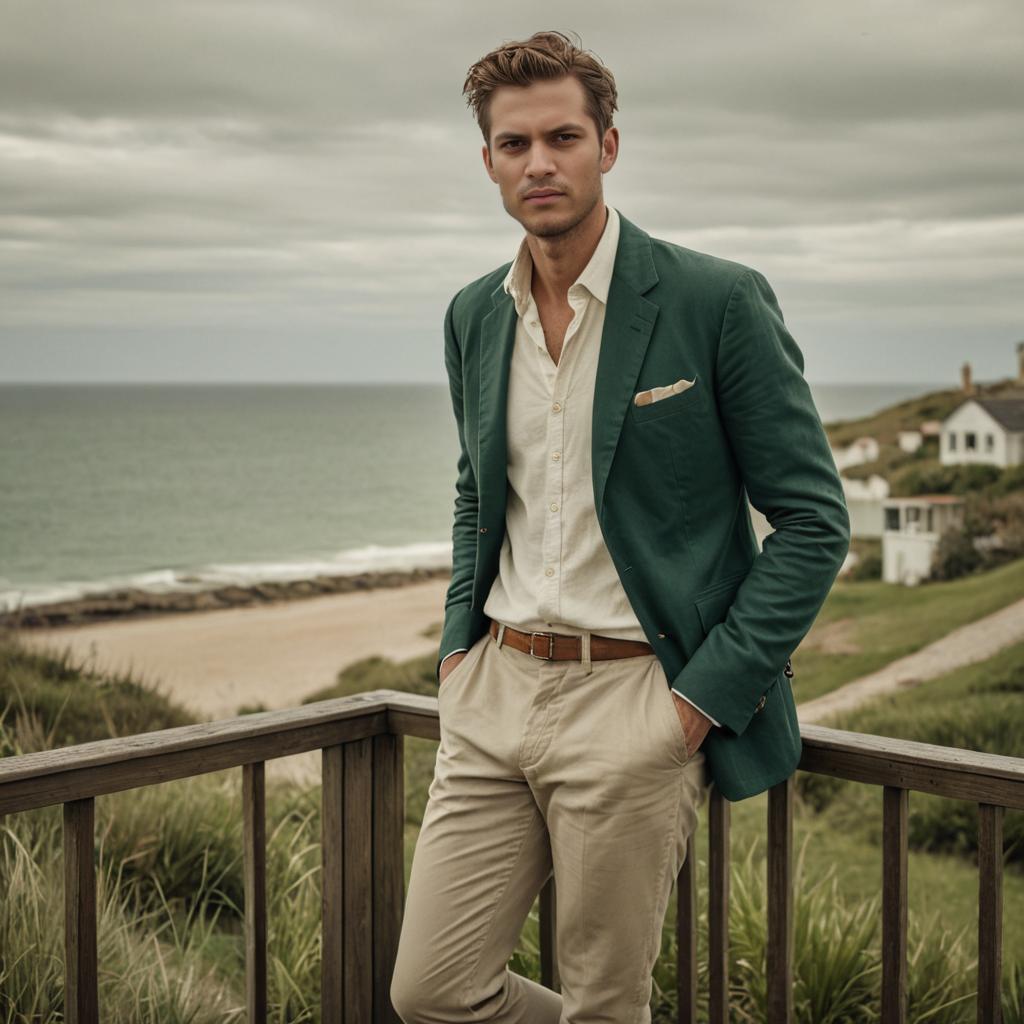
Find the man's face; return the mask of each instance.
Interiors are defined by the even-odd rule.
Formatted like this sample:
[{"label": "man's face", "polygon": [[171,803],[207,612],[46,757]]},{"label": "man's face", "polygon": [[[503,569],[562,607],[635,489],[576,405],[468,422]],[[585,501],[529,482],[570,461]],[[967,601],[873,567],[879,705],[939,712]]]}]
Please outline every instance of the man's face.
[{"label": "man's face", "polygon": [[[618,130],[611,127],[599,141],[595,123],[585,111],[585,91],[575,76],[567,76],[558,80],[537,82],[525,87],[500,85],[491,96],[490,148],[483,146],[483,159],[490,178],[499,185],[505,210],[531,234],[548,238],[572,230],[602,199],[602,174],[611,168],[617,156]],[[529,199],[528,193],[547,190],[559,193],[547,199]]]}]

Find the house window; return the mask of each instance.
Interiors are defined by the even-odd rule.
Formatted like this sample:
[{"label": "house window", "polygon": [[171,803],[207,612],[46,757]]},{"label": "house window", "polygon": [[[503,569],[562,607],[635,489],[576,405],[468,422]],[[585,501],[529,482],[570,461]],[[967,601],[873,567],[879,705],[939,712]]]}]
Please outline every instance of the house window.
[{"label": "house window", "polygon": [[957,435],[952,431],[947,434],[948,440],[948,447],[950,451],[955,451],[957,448],[956,439]]},{"label": "house window", "polygon": [[933,510],[930,505],[927,510],[926,526],[927,532],[933,532],[934,528],[933,523]]},{"label": "house window", "polygon": [[899,531],[900,526],[900,519],[898,507],[885,507],[885,530]]},{"label": "house window", "polygon": [[991,433],[986,433],[986,452],[992,452],[994,449],[994,435]]},{"label": "house window", "polygon": [[906,510],[906,518],[908,523],[917,523],[920,519],[921,508],[910,505]]},{"label": "house window", "polygon": [[976,450],[977,446],[976,441],[976,434],[970,431],[965,433],[965,450]]}]

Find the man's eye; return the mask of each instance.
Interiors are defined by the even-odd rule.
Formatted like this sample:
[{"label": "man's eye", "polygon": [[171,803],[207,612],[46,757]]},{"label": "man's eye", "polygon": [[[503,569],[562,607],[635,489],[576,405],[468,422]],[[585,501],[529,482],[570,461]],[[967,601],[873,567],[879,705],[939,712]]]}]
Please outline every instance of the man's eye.
[{"label": "man's eye", "polygon": [[[559,133],[557,138],[562,139],[575,139],[579,137],[576,133]],[[519,144],[523,140],[509,140],[501,145],[501,148],[508,148]]]}]

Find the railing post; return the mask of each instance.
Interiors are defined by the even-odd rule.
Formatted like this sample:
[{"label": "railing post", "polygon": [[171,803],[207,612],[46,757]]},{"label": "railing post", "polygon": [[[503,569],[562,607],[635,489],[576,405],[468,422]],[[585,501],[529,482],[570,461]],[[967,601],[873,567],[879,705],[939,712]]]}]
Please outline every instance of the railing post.
[{"label": "railing post", "polygon": [[1001,1024],[1002,926],[1003,828],[1004,810],[1002,806],[979,803],[978,861],[979,869],[978,970],[977,997],[977,1024]]},{"label": "railing post", "polygon": [[373,735],[323,749],[323,897],[322,1024],[365,1024],[373,1019],[374,980],[373,883],[373,745]]},{"label": "railing post", "polygon": [[560,981],[557,962],[557,915],[556,884],[553,872],[540,891],[539,917],[540,983],[555,992],[560,992]]},{"label": "railing post", "polygon": [[698,916],[696,835],[692,832],[687,839],[685,860],[677,877],[677,904],[676,923],[677,955],[676,960],[678,1024],[696,1024],[698,975],[697,968],[697,920]]},{"label": "railing post", "polygon": [[728,968],[729,940],[728,927],[728,915],[730,872],[730,804],[713,785],[709,799],[709,900],[708,923],[709,991],[709,1024],[729,1024]]},{"label": "railing post", "polygon": [[373,912],[373,1024],[402,1024],[390,1001],[390,985],[396,960],[404,903],[404,837],[405,815],[404,782],[404,740],[403,735],[390,732],[373,736],[373,845],[371,856],[374,877],[372,888]]},{"label": "railing post", "polygon": [[345,991],[344,984],[344,851],[342,842],[344,775],[344,744],[339,744],[322,749],[322,923],[321,1014],[323,1024],[343,1024]]},{"label": "railing post", "polygon": [[881,1024],[906,1024],[907,995],[908,844],[907,839],[908,791],[900,786],[884,785],[883,790],[882,969],[881,1011]]},{"label": "railing post", "polygon": [[267,944],[265,770],[264,761],[243,764],[243,837],[244,915],[246,958],[246,995],[248,1024],[265,1024],[267,1017]]},{"label": "railing post", "polygon": [[98,993],[96,880],[93,860],[94,842],[94,798],[88,797],[65,802],[63,806],[63,833],[65,936],[65,1019],[68,1024],[98,1024]]},{"label": "railing post", "polygon": [[790,1024],[793,1018],[792,986],[793,932],[793,887],[792,854],[794,780],[792,776],[768,789],[767,850],[767,942],[766,955],[768,1020],[774,1024]]}]

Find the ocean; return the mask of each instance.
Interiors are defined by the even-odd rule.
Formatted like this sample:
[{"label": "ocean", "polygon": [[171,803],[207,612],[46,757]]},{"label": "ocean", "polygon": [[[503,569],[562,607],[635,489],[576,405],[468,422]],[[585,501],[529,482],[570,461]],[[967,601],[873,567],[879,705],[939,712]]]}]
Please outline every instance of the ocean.
[{"label": "ocean", "polygon": [[[0,384],[0,609],[71,599],[126,587],[163,592],[371,571],[450,567],[457,438],[447,385],[241,384]],[[811,385],[823,421],[866,415],[903,399],[944,386],[937,384]]]}]

